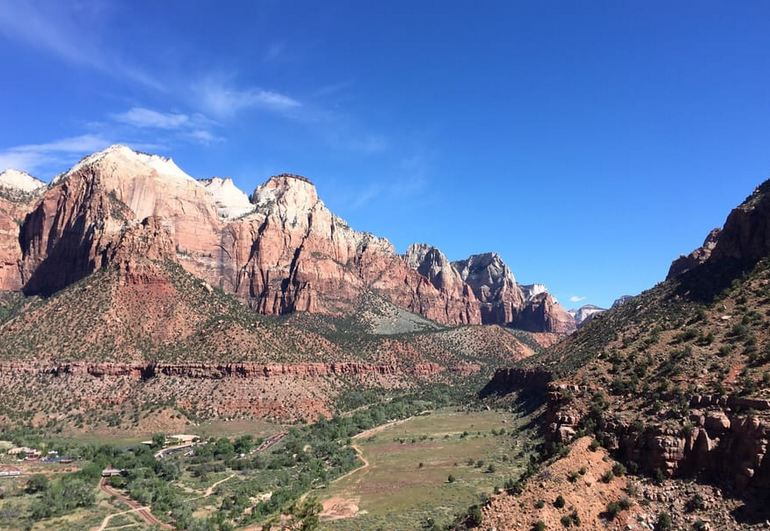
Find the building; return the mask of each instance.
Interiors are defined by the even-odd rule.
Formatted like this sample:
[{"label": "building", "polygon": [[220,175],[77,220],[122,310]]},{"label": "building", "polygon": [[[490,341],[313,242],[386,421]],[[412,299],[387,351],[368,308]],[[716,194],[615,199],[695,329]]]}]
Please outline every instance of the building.
[{"label": "building", "polygon": [[10,465],[0,465],[0,478],[9,478],[18,477],[24,474],[19,468],[14,466]]},{"label": "building", "polygon": [[8,450],[7,454],[13,456],[20,458],[31,459],[38,459],[42,456],[41,452],[36,449],[27,447],[15,447]]},{"label": "building", "polygon": [[189,444],[196,443],[200,441],[200,437],[196,435],[188,434],[179,434],[175,435],[170,435],[168,438],[175,444]]}]

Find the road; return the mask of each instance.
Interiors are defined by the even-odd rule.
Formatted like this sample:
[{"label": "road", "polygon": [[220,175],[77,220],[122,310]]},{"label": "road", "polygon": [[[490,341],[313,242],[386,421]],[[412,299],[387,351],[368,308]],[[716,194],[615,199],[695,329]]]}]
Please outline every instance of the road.
[{"label": "road", "polygon": [[154,456],[156,460],[161,460],[169,455],[188,448],[192,448],[194,446],[199,443],[183,443],[183,444],[167,447],[155,452]]},{"label": "road", "polygon": [[106,494],[116,498],[130,507],[136,512],[138,516],[148,524],[158,526],[162,529],[173,529],[173,527],[161,521],[151,513],[149,508],[143,506],[136,501],[110,486],[107,482],[109,478],[102,478],[99,484],[99,488]]},{"label": "road", "polygon": [[279,432],[267,438],[257,447],[251,453],[256,453],[264,451],[268,449],[276,444],[282,440],[287,434],[287,432]]}]

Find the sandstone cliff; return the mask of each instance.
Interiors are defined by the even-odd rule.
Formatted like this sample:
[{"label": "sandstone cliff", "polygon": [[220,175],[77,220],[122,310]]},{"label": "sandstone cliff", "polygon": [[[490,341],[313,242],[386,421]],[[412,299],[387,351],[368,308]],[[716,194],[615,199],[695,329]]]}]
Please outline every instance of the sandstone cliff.
[{"label": "sandstone cliff", "polygon": [[45,187],[44,183],[24,172],[11,169],[0,172],[0,290],[7,291],[15,291],[20,290],[23,284],[21,272],[21,261],[22,253],[19,238],[20,226],[26,215],[34,207],[34,202]]},{"label": "sandstone cliff", "polygon": [[[283,314],[299,311],[333,314],[349,313],[363,294],[374,291],[400,307],[443,324],[498,324],[523,327],[528,330],[565,333],[572,329],[565,320],[566,313],[547,295],[526,300],[514,277],[498,255],[489,253],[452,264],[438,249],[424,245],[412,247],[401,257],[387,240],[352,229],[324,205],[311,181],[303,177],[285,174],[272,177],[247,197],[228,179],[194,180],[170,159],[135,152],[124,146],[114,146],[88,157],[54,180],[23,222],[19,237],[21,256],[9,249],[6,264],[20,263],[20,280],[6,280],[7,289],[18,289],[20,283],[27,294],[50,294],[114,262],[119,245],[125,248],[127,235],[141,235],[142,241],[154,236],[164,239],[157,245],[145,240],[141,247],[131,247],[136,254],[151,250],[165,260],[176,261],[192,274],[245,300],[256,311],[266,314]],[[11,225],[3,243],[13,248],[14,236]],[[127,258],[125,251],[120,256],[125,266]]]}]

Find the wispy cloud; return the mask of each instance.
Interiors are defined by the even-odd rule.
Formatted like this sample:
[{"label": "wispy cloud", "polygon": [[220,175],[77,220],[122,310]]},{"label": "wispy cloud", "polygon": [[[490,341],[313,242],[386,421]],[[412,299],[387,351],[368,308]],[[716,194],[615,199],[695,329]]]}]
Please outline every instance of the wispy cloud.
[{"label": "wispy cloud", "polygon": [[127,62],[94,39],[97,34],[92,28],[101,26],[104,9],[102,4],[71,4],[67,2],[29,2],[17,0],[3,0],[0,4],[0,35],[8,40],[26,45],[57,56],[70,63],[99,71],[109,76],[123,78],[159,90],[164,90],[164,86],[154,77],[143,70]]},{"label": "wispy cloud", "polygon": [[274,61],[278,59],[283,56],[286,49],[286,41],[277,41],[270,44],[265,52],[263,57],[266,62]]},{"label": "wispy cloud", "polygon": [[142,107],[134,107],[122,113],[114,114],[113,118],[118,122],[141,128],[176,129],[188,125],[191,121],[189,115],[178,113],[165,113]]},{"label": "wispy cloud", "polygon": [[101,127],[111,127],[115,125],[127,126],[135,136],[142,136],[145,130],[162,130],[175,133],[179,139],[204,144],[209,144],[224,140],[213,133],[211,128],[221,125],[199,113],[190,115],[176,112],[164,112],[142,107],[133,107],[124,112],[110,115],[112,121],[105,124],[100,124]]},{"label": "wispy cloud", "polygon": [[240,88],[221,82],[206,80],[199,85],[197,89],[198,101],[203,111],[218,117],[230,117],[241,111],[253,108],[277,112],[283,112],[298,108],[302,105],[299,101],[287,95],[275,91],[258,88]]},{"label": "wispy cloud", "polygon": [[0,151],[0,169],[9,168],[15,168],[22,169],[34,174],[40,170],[65,161],[69,161],[74,156],[81,156],[107,147],[111,142],[98,135],[87,134],[78,136],[64,138],[45,143],[19,145]]},{"label": "wispy cloud", "polygon": [[583,296],[573,295],[569,297],[569,301],[575,303],[580,302],[586,299],[588,297]]}]

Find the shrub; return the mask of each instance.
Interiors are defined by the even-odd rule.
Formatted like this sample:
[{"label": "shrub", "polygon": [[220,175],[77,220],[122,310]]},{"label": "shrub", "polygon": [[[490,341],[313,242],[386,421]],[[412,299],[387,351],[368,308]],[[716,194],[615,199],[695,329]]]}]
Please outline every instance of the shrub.
[{"label": "shrub", "polygon": [[705,501],[700,494],[697,494],[688,500],[685,507],[688,512],[692,512],[705,509]]},{"label": "shrub", "polygon": [[531,531],[545,531],[546,529],[545,523],[541,520],[540,520],[534,523]]},{"label": "shrub", "polygon": [[615,519],[615,518],[622,510],[618,502],[610,502],[607,506],[605,514],[606,514],[607,519],[611,521]]},{"label": "shrub", "polygon": [[473,528],[477,527],[481,525],[482,519],[482,513],[480,508],[478,505],[474,505],[469,508],[467,517],[466,522],[469,527]]},{"label": "shrub", "polygon": [[565,504],[565,500],[562,495],[558,495],[556,499],[554,500],[553,505],[556,508],[563,508]]},{"label": "shrub", "polygon": [[609,483],[615,477],[611,469],[601,476],[601,481],[605,483]]},{"label": "shrub", "polygon": [[568,528],[572,525],[572,519],[569,515],[565,515],[561,517],[560,521],[563,527]]},{"label": "shrub", "polygon": [[589,449],[592,451],[596,451],[599,447],[600,446],[598,441],[595,439],[593,439],[589,445]]},{"label": "shrub", "polygon": [[619,477],[624,475],[626,472],[626,467],[621,463],[615,462],[612,467],[612,472],[614,475]]},{"label": "shrub", "polygon": [[541,509],[543,508],[545,504],[544,500],[540,499],[536,501],[534,505],[537,509]]},{"label": "shrub", "polygon": [[669,531],[673,529],[673,523],[671,518],[669,514],[665,512],[661,512],[658,516],[655,526],[655,531]]},{"label": "shrub", "polygon": [[447,482],[450,483],[454,483],[456,480],[455,476],[454,476],[451,474],[450,474],[447,479]]}]

